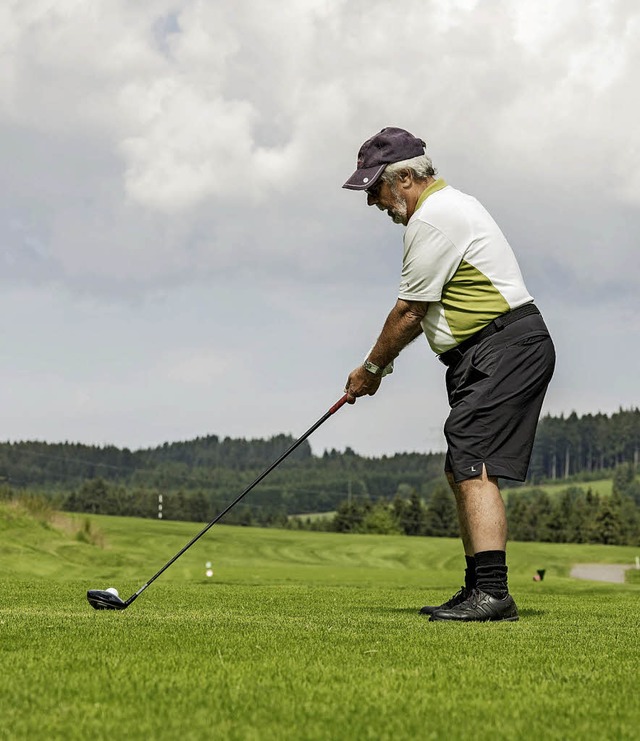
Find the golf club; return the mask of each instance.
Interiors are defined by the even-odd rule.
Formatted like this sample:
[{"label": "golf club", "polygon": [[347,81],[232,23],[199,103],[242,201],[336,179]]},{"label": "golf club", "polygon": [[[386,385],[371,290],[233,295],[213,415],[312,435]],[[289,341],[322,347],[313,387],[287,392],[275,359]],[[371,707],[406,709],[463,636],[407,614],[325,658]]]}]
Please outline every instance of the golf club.
[{"label": "golf club", "polygon": [[263,472],[234,500],[220,513],[212,520],[152,577],[136,592],[125,601],[120,598],[115,590],[88,590],[87,598],[91,606],[97,610],[124,610],[185,552],[242,499],[248,493],[319,427],[331,416],[343,406],[347,400],[346,394],[331,407],[322,417],[299,438],[272,464]]}]

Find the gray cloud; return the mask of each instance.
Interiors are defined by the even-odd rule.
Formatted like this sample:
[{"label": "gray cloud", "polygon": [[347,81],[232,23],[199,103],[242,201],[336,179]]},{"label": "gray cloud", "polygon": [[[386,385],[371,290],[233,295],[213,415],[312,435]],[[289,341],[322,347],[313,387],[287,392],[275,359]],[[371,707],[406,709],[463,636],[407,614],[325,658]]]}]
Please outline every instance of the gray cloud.
[{"label": "gray cloud", "polygon": [[[360,142],[387,124],[402,125],[425,137],[435,162],[448,182],[481,198],[503,227],[518,254],[527,281],[568,354],[564,354],[548,404],[554,411],[609,409],[637,402],[638,352],[630,341],[639,273],[636,242],[640,198],[637,73],[640,68],[640,10],[625,0],[518,3],[460,0],[402,3],[354,0],[201,3],[189,0],[144,3],[14,0],[4,7],[0,36],[0,259],[4,309],[16,318],[16,339],[31,335],[57,373],[43,377],[25,372],[39,357],[35,348],[5,369],[5,382],[20,390],[4,401],[12,411],[6,434],[102,438],[134,444],[204,431],[203,394],[225,433],[254,434],[305,427],[305,411],[321,394],[330,404],[350,368],[370,346],[395,295],[402,232],[365,208],[362,197],[339,188],[352,169]],[[444,413],[439,371],[426,350],[411,349],[387,396],[361,402],[341,421],[339,443],[377,452],[442,445],[439,424]],[[85,360],[86,374],[80,378],[71,350],[75,343],[102,360],[99,366]],[[362,435],[361,422],[378,415],[392,426],[374,439]],[[59,392],[56,422],[34,385],[43,383]],[[410,399],[425,372],[430,382],[423,409]],[[233,408],[234,383],[242,386],[250,408]],[[124,408],[141,410],[135,424],[121,422]],[[613,353],[624,370],[613,373],[603,358]],[[134,360],[103,372],[123,353]],[[52,331],[65,351],[58,356],[50,344]],[[172,413],[153,412],[175,396]],[[89,316],[100,332],[80,331]],[[403,407],[403,424],[397,429],[397,406]]]}]

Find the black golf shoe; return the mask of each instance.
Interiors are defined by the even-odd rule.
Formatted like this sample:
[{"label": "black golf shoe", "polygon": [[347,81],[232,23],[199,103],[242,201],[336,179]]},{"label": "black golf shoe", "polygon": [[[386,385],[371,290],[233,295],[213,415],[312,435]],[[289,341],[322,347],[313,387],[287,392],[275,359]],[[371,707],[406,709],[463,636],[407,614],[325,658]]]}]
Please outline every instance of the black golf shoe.
[{"label": "black golf shoe", "polygon": [[463,586],[452,598],[440,605],[436,606],[424,606],[419,610],[419,614],[427,615],[431,615],[436,611],[443,610],[447,610],[460,604],[466,600],[472,592]]},{"label": "black golf shoe", "polygon": [[519,621],[518,609],[513,599],[509,594],[501,600],[476,588],[471,591],[466,600],[450,608],[444,609],[437,609],[431,614],[430,621],[454,621],[475,622],[498,621]]}]

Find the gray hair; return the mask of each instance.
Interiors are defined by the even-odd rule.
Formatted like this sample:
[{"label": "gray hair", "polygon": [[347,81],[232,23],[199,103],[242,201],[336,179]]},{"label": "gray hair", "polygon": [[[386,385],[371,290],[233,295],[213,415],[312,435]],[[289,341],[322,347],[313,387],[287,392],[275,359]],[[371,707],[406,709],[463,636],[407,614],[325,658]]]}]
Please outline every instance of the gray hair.
[{"label": "gray hair", "polygon": [[388,164],[381,177],[385,181],[390,184],[393,183],[401,171],[406,170],[411,171],[415,179],[420,180],[425,180],[436,175],[437,171],[434,167],[430,158],[425,153],[413,158],[393,163]]}]

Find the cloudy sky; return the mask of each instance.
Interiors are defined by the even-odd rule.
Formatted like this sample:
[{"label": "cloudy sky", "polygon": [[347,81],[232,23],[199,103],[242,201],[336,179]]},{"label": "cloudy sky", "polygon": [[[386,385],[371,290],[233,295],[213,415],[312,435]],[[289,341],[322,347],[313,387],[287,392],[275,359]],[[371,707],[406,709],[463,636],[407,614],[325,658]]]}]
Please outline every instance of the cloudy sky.
[{"label": "cloudy sky", "polygon": [[[343,190],[361,142],[386,125],[401,126],[424,138],[439,173],[451,184],[478,197],[502,226],[519,259],[529,289],[543,312],[557,344],[558,367],[544,410],[551,413],[612,411],[639,405],[640,327],[638,312],[640,208],[640,10],[635,0],[404,0],[277,0],[145,0],[5,0],[0,8],[0,307],[2,334],[0,372],[1,440],[83,441],[137,448],[204,435],[262,437],[284,432],[299,436],[341,396],[347,373],[365,357],[397,295],[403,229],[366,204],[364,195]],[[366,456],[443,449],[442,423],[447,414],[442,367],[421,338],[402,354],[377,396],[344,408],[312,437],[313,451],[349,446]]]}]

